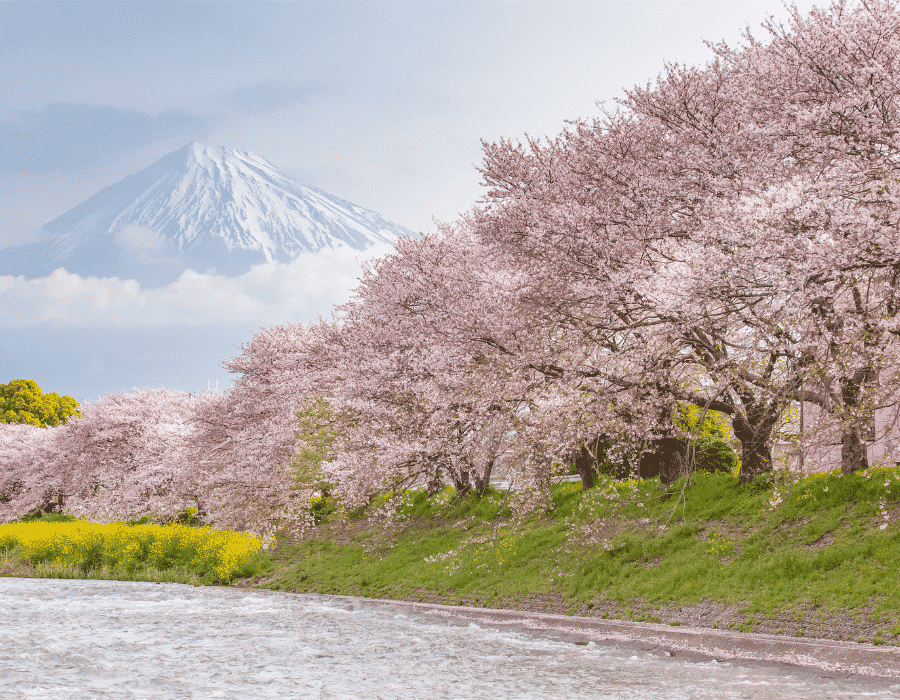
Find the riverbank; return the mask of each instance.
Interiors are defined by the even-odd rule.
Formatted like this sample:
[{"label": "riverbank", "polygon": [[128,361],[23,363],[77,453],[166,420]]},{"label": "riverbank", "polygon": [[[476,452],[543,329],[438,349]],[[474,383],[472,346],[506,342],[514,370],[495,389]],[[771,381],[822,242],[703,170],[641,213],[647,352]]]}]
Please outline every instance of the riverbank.
[{"label": "riverbank", "polygon": [[341,603],[354,609],[381,610],[411,614],[420,619],[436,619],[467,623],[498,630],[533,633],[545,638],[581,645],[593,642],[624,644],[641,651],[661,652],[665,655],[685,657],[698,661],[733,661],[805,667],[827,673],[820,678],[846,678],[854,675],[885,679],[900,679],[900,648],[867,644],[726,631],[695,627],[673,627],[667,625],[506,610],[443,605],[380,599],[327,595],[316,596],[324,601]]},{"label": "riverbank", "polygon": [[0,576],[165,581],[362,598],[503,612],[507,614],[553,615],[596,625],[654,626],[678,634],[686,628],[716,630],[708,635],[761,634],[786,639],[826,640],[884,648],[900,647],[900,504],[900,479],[896,468],[877,468],[855,475],[823,474],[792,481],[784,475],[743,485],[730,474],[695,474],[687,486],[682,480],[665,488],[657,479],[602,483],[585,493],[578,484],[556,484],[547,499],[527,501],[528,493],[489,491],[483,499],[458,499],[451,489],[430,497],[423,491],[383,497],[364,512],[339,513],[317,503],[320,522],[297,537],[277,536],[274,550],[261,551],[235,569],[234,578],[223,580],[172,555],[160,559],[149,545],[131,567],[114,566],[100,542],[76,549],[51,539],[53,558],[34,564],[24,560],[21,545],[0,552]]},{"label": "riverbank", "polygon": [[550,501],[524,515],[520,504],[512,511],[504,495],[494,491],[481,501],[457,502],[445,494],[429,499],[422,493],[368,513],[322,523],[298,538],[279,538],[270,565],[255,576],[233,581],[233,586],[547,614],[596,620],[611,620],[887,646],[900,646],[900,585],[895,574],[900,558],[900,516],[895,494],[900,494],[900,481],[894,467],[848,476],[824,473],[795,483],[760,482],[742,486],[729,474],[696,474],[686,490],[681,482],[666,489],[655,480],[603,484],[585,493],[576,483],[554,486]]}]

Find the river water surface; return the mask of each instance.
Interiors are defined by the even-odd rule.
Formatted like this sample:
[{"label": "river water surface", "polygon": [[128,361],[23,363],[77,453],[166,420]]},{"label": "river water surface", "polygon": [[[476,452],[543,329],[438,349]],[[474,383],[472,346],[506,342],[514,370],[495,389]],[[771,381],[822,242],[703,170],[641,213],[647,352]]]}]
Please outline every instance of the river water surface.
[{"label": "river water surface", "polygon": [[522,632],[494,629],[357,606],[305,595],[181,585],[85,580],[0,578],[0,697],[5,699],[186,698],[284,699],[289,698],[382,699],[388,700],[545,698],[564,699],[763,699],[900,698],[900,683],[862,677],[830,678],[822,671],[771,665],[692,659],[628,645],[598,644],[578,645]]}]

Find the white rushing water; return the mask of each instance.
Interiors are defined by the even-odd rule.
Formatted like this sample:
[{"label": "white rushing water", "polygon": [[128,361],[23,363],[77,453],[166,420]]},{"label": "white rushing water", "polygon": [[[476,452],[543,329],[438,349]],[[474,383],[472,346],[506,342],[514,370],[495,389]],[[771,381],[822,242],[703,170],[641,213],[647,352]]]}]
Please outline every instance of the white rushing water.
[{"label": "white rushing water", "polygon": [[0,578],[0,697],[78,700],[92,698],[230,698],[249,700],[269,698],[402,699],[484,698],[701,699],[891,698],[900,696],[900,684],[860,677],[826,678],[825,672],[771,665],[696,660],[622,645],[579,645],[531,634],[379,610],[305,595],[180,585],[86,580]]}]

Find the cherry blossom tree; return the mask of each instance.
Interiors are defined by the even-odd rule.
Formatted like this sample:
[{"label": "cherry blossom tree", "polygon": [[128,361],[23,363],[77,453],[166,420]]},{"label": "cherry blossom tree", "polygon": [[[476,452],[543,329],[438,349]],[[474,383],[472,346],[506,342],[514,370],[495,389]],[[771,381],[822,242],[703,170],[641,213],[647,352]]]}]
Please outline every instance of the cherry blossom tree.
[{"label": "cherry blossom tree", "polygon": [[161,390],[138,390],[129,394],[112,394],[82,408],[83,414],[58,427],[23,431],[19,426],[4,426],[0,434],[0,463],[10,466],[4,471],[4,516],[8,521],[36,511],[68,510],[78,515],[105,521],[135,518],[155,512],[159,517],[173,516],[188,505],[178,486],[180,465],[176,457],[186,436],[186,427],[194,406],[193,396]]},{"label": "cherry blossom tree", "polygon": [[[346,477],[352,472],[379,476],[360,492],[374,493],[388,479],[396,489],[422,479],[436,486],[442,474],[451,479],[463,497],[473,488],[480,497],[486,490],[512,416],[521,402],[512,373],[500,370],[467,339],[466,319],[478,318],[501,322],[497,298],[485,294],[485,269],[476,255],[470,260],[452,237],[426,236],[420,240],[405,239],[398,242],[397,253],[381,261],[363,277],[355,299],[343,307],[345,358],[341,373],[343,378],[336,399],[347,415],[356,415],[345,455],[330,467]],[[360,452],[366,452],[371,463],[362,471],[350,467]]]},{"label": "cherry blossom tree", "polygon": [[155,513],[160,518],[173,517],[190,504],[177,487],[179,483],[177,454],[187,437],[189,420],[195,404],[194,397],[183,392],[139,389],[129,393],[111,394],[84,408],[84,416],[71,420],[59,434],[57,455],[58,469],[66,474],[70,490],[65,505],[73,514],[103,521],[125,520]]},{"label": "cherry blossom tree", "polygon": [[[856,124],[876,110],[871,95],[839,83],[815,92],[837,67],[853,75],[869,75],[859,63],[879,64],[864,50],[882,40],[885,61],[897,55],[886,38],[896,27],[897,12],[884,2],[863,7],[841,26],[845,3],[835,3],[829,13],[816,13],[804,24],[795,13],[795,30],[773,48],[755,44],[742,52],[719,47],[717,60],[704,70],[670,67],[655,89],[630,91],[626,114],[607,115],[606,122],[582,123],[545,147],[529,139],[530,155],[509,143],[485,144],[488,206],[475,211],[474,220],[482,241],[515,255],[518,265],[540,280],[543,294],[530,299],[558,321],[572,325],[617,356],[630,338],[632,361],[641,373],[615,371],[604,379],[726,412],[744,446],[744,479],[771,468],[768,441],[780,415],[791,400],[835,401],[804,386],[814,369],[820,375],[835,357],[859,359],[856,368],[845,368],[838,402],[854,403],[858,385],[872,374],[866,352],[846,353],[866,331],[854,296],[834,279],[865,266],[877,273],[890,268],[896,246],[885,246],[897,230],[888,216],[885,226],[872,226],[872,207],[860,207],[860,196],[848,203],[848,193],[872,190],[871,154],[895,137],[892,124],[879,132],[864,152],[848,132],[833,133],[839,106],[858,115]],[[821,303],[838,289],[855,303],[842,318],[842,352],[824,352],[819,309],[840,307]],[[860,45],[857,64],[838,64],[839,46]],[[690,391],[673,367],[701,378]],[[879,260],[863,263],[861,251],[882,250]],[[572,368],[575,376],[599,375],[595,367]],[[802,110],[795,103],[813,94],[815,104]],[[876,203],[883,218],[887,199],[883,196]],[[882,194],[889,190],[883,180],[877,181]],[[891,299],[890,284],[880,284]],[[890,170],[884,160],[877,173]]]},{"label": "cherry blossom tree", "polygon": [[206,496],[208,510],[217,514],[217,522],[236,529],[248,529],[265,536],[278,528],[300,531],[309,524],[309,490],[297,490],[292,460],[297,448],[297,412],[308,395],[327,396],[336,378],[330,340],[335,331],[334,325],[321,321],[309,324],[287,324],[258,330],[250,342],[242,346],[242,354],[224,363],[225,368],[241,375],[229,393],[212,398],[198,407],[192,419],[193,433],[185,455],[192,465],[197,490]]},{"label": "cherry blossom tree", "polygon": [[[466,225],[439,225],[439,233],[397,243],[397,253],[380,262],[362,281],[354,301],[345,306],[346,342],[357,352],[338,393],[355,401],[361,433],[377,422],[389,438],[384,446],[352,447],[336,464],[370,476],[378,472],[373,466],[361,467],[355,456],[364,450],[372,457],[405,447],[402,460],[399,453],[382,463],[385,470],[371,486],[376,489],[391,472],[390,464],[403,465],[397,476],[413,481],[424,475],[431,481],[437,469],[445,471],[462,495],[474,486],[476,493],[482,494],[502,453],[531,453],[530,466],[517,477],[545,488],[554,459],[569,447],[578,430],[585,430],[587,416],[592,415],[594,430],[601,419],[609,423],[608,401],[591,392],[547,380],[561,370],[546,361],[569,348],[560,346],[560,330],[531,315],[535,308],[518,302],[523,289],[535,289],[527,272],[506,267],[504,260],[479,243]],[[514,468],[524,461],[507,459]]]},{"label": "cherry blossom tree", "polygon": [[69,490],[64,474],[58,469],[59,461],[57,455],[58,437],[63,428],[46,428],[25,424],[12,423],[0,425],[0,516],[0,522],[8,522],[29,514],[60,509]]},{"label": "cherry blossom tree", "polygon": [[898,167],[897,51],[900,46],[900,19],[894,2],[862,2],[851,11],[849,3],[838,2],[803,19],[794,7],[790,29],[766,23],[773,40],[767,47],[748,36],[750,47],[738,52],[721,45],[716,51],[738,74],[729,87],[740,86],[755,99],[735,99],[735,123],[756,123],[755,135],[741,139],[743,148],[757,141],[747,153],[767,165],[757,179],[758,195],[744,198],[761,238],[760,253],[779,260],[780,285],[798,311],[793,331],[807,329],[800,353],[815,360],[815,390],[805,396],[842,421],[843,469],[848,472],[866,465],[862,430],[880,404],[897,401],[888,383],[877,380],[895,361],[896,298],[898,277],[896,176]]}]

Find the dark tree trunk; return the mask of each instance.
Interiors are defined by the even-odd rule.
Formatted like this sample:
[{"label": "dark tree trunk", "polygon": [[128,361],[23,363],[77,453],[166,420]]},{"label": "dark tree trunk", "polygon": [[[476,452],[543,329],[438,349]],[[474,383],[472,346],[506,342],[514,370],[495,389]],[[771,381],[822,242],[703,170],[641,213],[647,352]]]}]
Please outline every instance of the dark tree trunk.
[{"label": "dark tree trunk", "polygon": [[600,472],[600,463],[605,454],[605,443],[607,440],[606,436],[596,436],[590,443],[581,446],[575,454],[573,461],[576,471],[581,479],[584,492],[587,491],[595,485]]},{"label": "dark tree trunk", "polygon": [[574,462],[577,473],[581,479],[583,490],[586,491],[594,487],[597,479],[598,473],[597,465],[595,461],[591,459],[590,455],[584,455],[583,452],[578,454]]},{"label": "dark tree trunk", "polygon": [[470,480],[470,476],[468,470],[462,469],[463,470],[454,471],[453,476],[454,485],[457,492],[457,498],[461,500],[465,499],[468,496],[472,489],[472,484]]},{"label": "dark tree trunk", "polygon": [[437,459],[429,460],[430,463],[428,467],[426,484],[429,497],[433,496],[443,490],[444,486],[444,481],[442,477],[441,465]]},{"label": "dark tree trunk", "polygon": [[480,477],[473,470],[473,475],[477,496],[479,500],[483,498],[489,486],[494,463],[494,459],[491,459]]},{"label": "dark tree trunk", "polygon": [[478,499],[482,499],[490,484],[490,479],[494,463],[493,459],[479,475],[479,471],[472,467],[471,463],[467,460],[461,460],[457,469],[450,469],[451,473],[457,493],[457,497],[461,500],[465,498],[474,491]]},{"label": "dark tree trunk", "polygon": [[868,466],[866,442],[862,439],[861,432],[858,426],[854,426],[851,428],[844,430],[842,434],[841,457],[841,470],[843,474],[849,474],[859,470],[865,470]]},{"label": "dark tree trunk", "polygon": [[773,463],[770,446],[771,433],[776,421],[768,415],[752,422],[736,415],[731,423],[736,436],[741,441],[741,464],[740,483],[748,483],[759,475],[773,470]]},{"label": "dark tree trunk", "polygon": [[[842,473],[847,474],[868,468],[867,454],[864,425],[854,424],[845,428],[842,434],[841,463]],[[844,408],[853,409],[859,405],[860,391],[865,384],[874,380],[874,372],[867,367],[856,371],[852,378],[841,379],[841,395]]]},{"label": "dark tree trunk", "polygon": [[434,496],[439,493],[444,489],[444,485],[443,480],[438,476],[428,481],[427,486],[427,492],[429,497]]},{"label": "dark tree trunk", "polygon": [[25,517],[31,518],[35,518],[54,513],[60,513],[64,512],[65,504],[65,496],[61,493],[47,495],[41,506],[27,513]]},{"label": "dark tree trunk", "polygon": [[669,484],[673,482],[686,472],[686,463],[684,446],[681,441],[674,437],[665,437],[651,441],[650,445],[652,449],[641,454],[639,468],[639,474],[641,478],[651,478],[659,475],[662,484]]},{"label": "dark tree trunk", "polygon": [[742,442],[742,456],[740,478],[741,483],[748,483],[761,474],[773,471],[774,467],[771,450],[768,444],[762,443],[755,443],[747,441],[748,443]]},{"label": "dark tree trunk", "polygon": [[676,438],[672,437],[668,437],[657,440],[660,457],[660,480],[662,484],[670,484],[676,480],[687,472],[687,464],[684,447],[682,442]]},{"label": "dark tree trunk", "polygon": [[632,461],[627,455],[623,457],[621,462],[611,463],[609,452],[615,441],[608,435],[601,434],[574,450],[570,458],[575,469],[581,479],[583,490],[588,490],[596,484],[599,477],[604,474],[611,476],[616,479],[626,479],[636,475],[636,470]]}]

